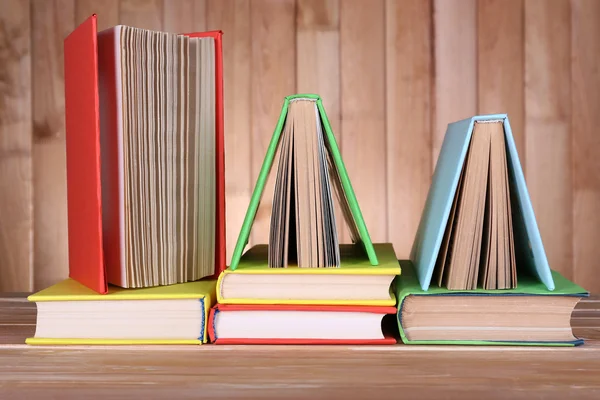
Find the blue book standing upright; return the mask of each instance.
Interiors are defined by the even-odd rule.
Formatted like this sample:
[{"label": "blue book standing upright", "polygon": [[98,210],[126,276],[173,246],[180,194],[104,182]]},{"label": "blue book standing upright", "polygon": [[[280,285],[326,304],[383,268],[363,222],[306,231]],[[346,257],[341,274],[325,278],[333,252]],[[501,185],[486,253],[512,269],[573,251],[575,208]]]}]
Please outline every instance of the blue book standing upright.
[{"label": "blue book standing upright", "polygon": [[461,173],[466,157],[473,131],[475,122],[497,120],[503,122],[507,152],[509,179],[514,196],[514,206],[513,218],[515,241],[521,244],[521,261],[531,274],[536,277],[551,291],[556,288],[544,249],[531,202],[508,118],[506,114],[477,116],[449,124],[439,156],[422,216],[411,253],[411,257],[422,290],[428,291],[440,249]]}]

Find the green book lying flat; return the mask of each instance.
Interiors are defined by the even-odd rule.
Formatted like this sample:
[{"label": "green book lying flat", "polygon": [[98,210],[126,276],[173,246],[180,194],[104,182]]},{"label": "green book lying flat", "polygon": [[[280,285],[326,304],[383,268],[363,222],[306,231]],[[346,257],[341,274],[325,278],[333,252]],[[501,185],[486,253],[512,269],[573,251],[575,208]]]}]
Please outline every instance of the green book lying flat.
[{"label": "green book lying flat", "polygon": [[570,316],[580,298],[588,295],[584,289],[551,270],[544,249],[517,152],[508,118],[505,114],[478,116],[449,124],[440,153],[411,254],[411,261],[402,264],[403,276],[396,279],[398,318],[402,339],[405,343],[504,344],[576,345],[584,343],[573,335],[570,325]]},{"label": "green book lying flat", "polygon": [[392,243],[374,243],[373,246],[378,256],[378,265],[373,266],[360,247],[352,244],[340,244],[340,263],[339,268],[303,268],[291,264],[286,268],[271,268],[268,264],[268,250],[266,245],[255,245],[243,255],[236,270],[228,268],[220,275],[217,285],[217,299],[219,304],[254,304],[271,305],[276,304],[354,306],[396,306],[396,299],[390,285],[401,271]]},{"label": "green book lying flat", "polygon": [[453,291],[440,287],[431,287],[425,292],[421,287],[413,265],[410,261],[401,261],[402,276],[395,279],[396,296],[398,300],[398,321],[400,333],[403,342],[409,344],[461,344],[484,345],[538,345],[571,346],[583,344],[583,340],[574,337],[570,324],[571,313],[582,296],[588,295],[583,288],[571,282],[556,272],[552,271],[555,287],[554,291],[548,291],[545,285],[536,278],[525,274],[519,276],[518,288],[499,291],[482,289],[458,291]]}]

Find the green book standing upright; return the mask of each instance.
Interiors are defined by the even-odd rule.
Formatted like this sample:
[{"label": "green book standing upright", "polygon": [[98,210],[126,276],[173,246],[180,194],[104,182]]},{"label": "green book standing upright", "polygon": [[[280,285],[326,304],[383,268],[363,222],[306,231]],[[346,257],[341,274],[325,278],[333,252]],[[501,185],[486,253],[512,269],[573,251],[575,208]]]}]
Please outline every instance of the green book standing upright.
[{"label": "green book standing upright", "polygon": [[286,97],[283,107],[259,174],[231,261],[230,270],[236,270],[245,248],[270,171],[279,149],[279,163],[275,188],[269,244],[269,267],[286,267],[289,261],[308,267],[340,267],[340,258],[332,194],[336,192],[353,241],[362,248],[373,266],[378,265],[378,260],[327,116],[320,97],[313,94],[300,94]]},{"label": "green book standing upright", "polygon": [[[344,306],[396,306],[396,299],[391,286],[394,278],[402,272],[391,243],[372,243],[322,102],[319,96],[310,94],[287,96],[260,171],[229,267],[220,276],[217,287],[217,300],[221,304]],[[274,161],[278,159],[270,220],[269,245],[257,244],[243,253]],[[339,203],[342,215],[348,227],[352,243],[339,244],[334,203],[335,197]],[[387,314],[389,308],[378,310]]]},{"label": "green book standing upright", "polygon": [[584,342],[574,336],[570,324],[571,314],[579,299],[589,294],[583,289],[549,268],[507,114],[477,116],[449,124],[440,153],[409,261],[402,261],[403,275],[395,280],[398,303],[398,321],[402,340],[406,343],[561,345],[570,347]]}]

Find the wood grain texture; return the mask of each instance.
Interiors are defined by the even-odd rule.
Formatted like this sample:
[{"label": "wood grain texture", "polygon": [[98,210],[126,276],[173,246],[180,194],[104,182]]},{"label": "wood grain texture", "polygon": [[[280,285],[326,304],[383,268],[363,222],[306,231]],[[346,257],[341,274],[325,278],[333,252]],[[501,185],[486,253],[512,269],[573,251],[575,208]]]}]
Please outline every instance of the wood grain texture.
[{"label": "wood grain texture", "polygon": [[522,166],[526,171],[524,119],[524,47],[523,0],[479,0],[477,5],[478,23],[478,114],[490,114],[507,113]]},{"label": "wood grain texture", "polygon": [[99,32],[119,24],[119,12],[120,0],[75,0],[75,7],[76,25],[81,23],[93,14],[97,14],[97,28]]},{"label": "wood grain texture", "polygon": [[385,4],[383,0],[370,1],[367,8],[361,0],[345,0],[340,3],[340,53],[341,75],[341,118],[342,140],[341,152],[368,230],[372,241],[381,242],[386,240],[388,223],[387,218],[386,163],[387,154],[386,149],[385,66],[385,24],[381,22],[385,19]]},{"label": "wood grain texture", "polygon": [[63,40],[75,27],[75,7],[74,0],[33,0],[31,4],[32,32],[33,138],[34,204],[34,288],[39,290],[58,282],[68,276],[68,240],[67,215],[66,158],[64,80]]},{"label": "wood grain texture", "polygon": [[525,399],[537,398],[552,399],[572,398],[596,399],[600,393],[600,329],[600,301],[596,298],[583,300],[574,311],[571,321],[575,334],[586,338],[586,344],[575,348],[453,346],[214,346],[67,346],[29,347],[23,344],[25,338],[33,334],[35,327],[35,305],[20,297],[4,297],[0,294],[0,398],[36,398],[59,397],[63,399],[96,398],[194,398],[295,399],[347,399],[364,398],[381,399],[397,397],[400,392],[404,398]]},{"label": "wood grain texture", "polygon": [[162,30],[164,10],[163,5],[163,0],[120,0],[120,6],[119,15],[121,24],[132,26],[139,28],[155,30]]},{"label": "wood grain texture", "polygon": [[572,195],[571,138],[570,132],[571,110],[570,79],[571,75],[570,6],[569,0],[547,1],[541,0],[525,1],[525,106],[527,111],[525,119],[525,158],[527,162],[527,184],[550,266],[560,272],[569,279],[573,278],[571,237],[573,233]]},{"label": "wood grain texture", "polygon": [[0,77],[0,291],[33,291],[33,208],[31,102],[31,40],[30,7],[29,2],[17,0],[3,0],[0,4]]},{"label": "wood grain texture", "polygon": [[184,33],[201,32],[206,30],[206,0],[163,0],[163,29],[168,32],[175,33]]},{"label": "wood grain texture", "polygon": [[[296,53],[297,93],[314,93],[320,95],[339,147],[342,145],[342,140],[340,120],[340,61],[339,46],[340,42],[339,29],[339,0],[298,0],[296,14],[297,33],[296,38]],[[336,200],[334,207],[340,243],[350,243],[350,238],[342,214],[340,206]]]},{"label": "wood grain texture", "polygon": [[227,117],[225,123],[226,203],[226,225],[227,263],[229,264],[250,199],[254,183],[251,179],[251,147],[252,143],[251,114],[251,49],[250,0],[209,0],[207,6],[208,29],[222,29],[225,33],[223,37],[224,77],[224,112]]},{"label": "wood grain texture", "polygon": [[[259,0],[250,2],[252,50],[251,63],[252,77],[251,96],[252,134],[251,157],[252,185],[254,185],[263,162],[269,142],[273,134],[285,97],[296,92],[295,26],[295,2],[290,0]],[[263,194],[261,202],[257,212],[252,231],[253,244],[268,243],[269,228],[275,177],[275,173],[271,173]],[[277,157],[273,165],[277,165]]]},{"label": "wood grain texture", "polygon": [[[388,1],[389,14],[384,11],[385,0],[286,0],[0,0],[0,251],[0,290],[37,289],[56,277],[61,265],[65,269],[64,220],[64,147],[62,133],[62,47],[60,35],[66,34],[65,16],[74,11],[74,27],[96,12],[99,31],[121,23],[139,27],[177,32],[216,29],[224,30],[227,236],[229,258],[285,95],[301,92],[318,92],[323,99],[374,241],[393,241],[402,256],[422,193],[420,186],[425,157],[435,166],[447,124],[477,113],[508,112],[546,251],[552,266],[588,289],[600,288],[597,262],[600,249],[594,242],[600,232],[600,188],[597,156],[600,152],[595,128],[600,114],[600,84],[597,71],[600,18],[595,0],[426,0],[418,7],[429,7],[429,19],[423,14],[421,24],[407,17],[415,12],[401,1]],[[424,60],[419,50],[428,37],[405,34],[418,28],[425,32],[424,23],[430,24],[430,104],[424,107],[425,83],[413,68]],[[267,187],[252,236],[266,243],[273,187],[272,180]],[[412,131],[425,129],[426,120],[419,110],[430,116],[428,140]],[[429,150],[410,152],[422,146],[430,139]],[[410,189],[402,191],[396,181]],[[342,241],[349,239],[344,228]]]},{"label": "wood grain texture", "polygon": [[297,27],[296,44],[297,52],[296,59],[297,93],[315,93],[321,96],[325,108],[337,141],[340,139],[340,76],[339,41],[339,0],[322,1],[318,0],[299,0],[297,6]]},{"label": "wood grain texture", "polygon": [[476,0],[433,0],[434,34],[434,74],[435,78],[434,91],[435,100],[432,106],[432,163],[435,168],[448,124],[477,114],[477,17]]},{"label": "wood grain texture", "polygon": [[432,78],[432,15],[430,3],[419,0],[408,0],[400,1],[388,0],[386,4],[386,99],[387,169],[388,239],[393,243],[397,256],[404,259],[409,257],[413,241],[428,192],[432,168],[431,155],[431,122],[430,115]]},{"label": "wood grain texture", "polygon": [[600,290],[600,282],[598,271],[600,227],[600,137],[597,130],[600,125],[600,75],[599,71],[600,59],[600,2],[575,0],[572,3],[572,43],[571,47],[572,61],[572,127],[574,204],[573,227],[574,274],[575,280],[579,282],[588,290]]}]

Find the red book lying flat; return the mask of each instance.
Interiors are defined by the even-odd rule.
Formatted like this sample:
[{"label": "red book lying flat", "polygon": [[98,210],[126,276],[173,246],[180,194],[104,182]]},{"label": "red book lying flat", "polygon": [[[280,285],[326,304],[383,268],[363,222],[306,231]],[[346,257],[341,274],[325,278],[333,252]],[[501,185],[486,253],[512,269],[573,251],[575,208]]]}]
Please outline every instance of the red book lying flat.
[{"label": "red book lying flat", "polygon": [[196,280],[217,274],[225,268],[225,217],[222,59],[221,32],[192,33],[180,35],[119,26],[97,33],[96,18],[94,14],[64,39],[69,251],[70,277],[99,293],[106,293],[108,283],[127,288],[157,286]]},{"label": "red book lying flat", "polygon": [[298,305],[227,305],[219,304],[211,309],[208,328],[211,342],[219,344],[395,344],[396,340],[386,328],[384,317],[389,314],[393,325],[396,308],[383,306],[328,306]]}]

